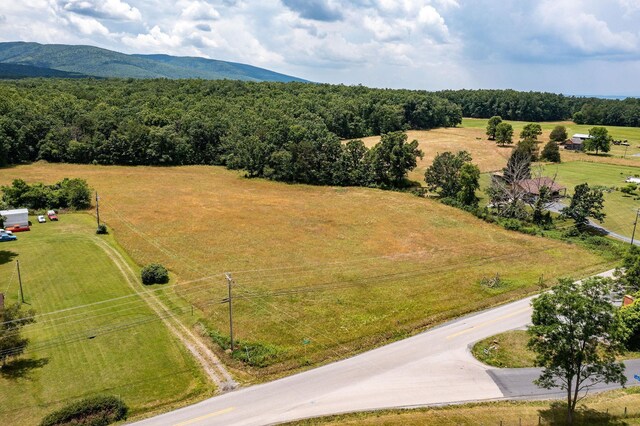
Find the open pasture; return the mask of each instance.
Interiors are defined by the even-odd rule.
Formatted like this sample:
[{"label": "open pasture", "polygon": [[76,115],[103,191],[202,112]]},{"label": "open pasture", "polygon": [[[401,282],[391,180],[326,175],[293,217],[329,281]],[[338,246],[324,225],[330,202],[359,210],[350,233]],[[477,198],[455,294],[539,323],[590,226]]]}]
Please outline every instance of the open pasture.
[{"label": "open pasture", "polygon": [[[243,178],[242,174],[217,167],[110,167],[38,163],[0,171],[0,183],[8,183],[16,174],[28,181],[52,182],[66,176],[85,178],[101,195],[101,215],[116,238],[137,263],[162,262],[178,277],[172,290],[195,305],[205,318],[205,324],[223,335],[228,335],[227,306],[220,303],[227,290],[223,272],[230,272],[234,280],[234,329],[248,360],[259,358],[269,367],[249,370],[258,376],[267,377],[358,352],[431,326],[449,318],[507,300],[535,290],[541,275],[549,283],[562,276],[582,277],[612,266],[594,253],[561,242],[510,232],[481,221],[464,212],[410,194],[359,188],[344,188],[289,185],[264,180]],[[484,288],[479,281],[499,273],[504,283],[498,288]]]},{"label": "open pasture", "polygon": [[32,231],[16,234],[19,240],[0,244],[0,292],[5,292],[7,305],[20,300],[16,263],[19,259],[27,309],[35,309],[37,322],[25,327],[24,334],[31,342],[23,356],[0,370],[0,425],[36,425],[48,412],[81,398],[98,394],[120,395],[135,414],[192,397],[206,389],[199,368],[142,299],[134,293],[108,254],[97,241],[113,244],[112,236],[95,237],[95,224],[90,216],[82,214],[62,214],[59,222],[38,223],[33,216]]}]

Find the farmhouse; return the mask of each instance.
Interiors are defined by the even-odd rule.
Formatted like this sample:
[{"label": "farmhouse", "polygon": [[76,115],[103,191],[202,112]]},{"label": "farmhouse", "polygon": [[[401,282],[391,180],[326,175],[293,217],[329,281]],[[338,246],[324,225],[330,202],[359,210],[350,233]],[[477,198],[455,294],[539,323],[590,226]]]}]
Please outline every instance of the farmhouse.
[{"label": "farmhouse", "polygon": [[587,134],[574,134],[571,139],[565,142],[564,144],[564,148],[568,150],[582,150],[584,141],[591,138],[591,136]]},{"label": "farmhouse", "polygon": [[0,215],[5,217],[6,219],[4,223],[5,227],[14,226],[12,225],[29,226],[28,213],[28,209],[15,209],[13,210],[4,210],[0,211]]},{"label": "farmhouse", "polygon": [[537,177],[539,178],[527,179],[518,181],[516,185],[524,191],[527,197],[534,198],[539,196],[542,188],[545,187],[550,190],[552,199],[566,196],[566,187],[560,185],[552,179],[548,177]]}]

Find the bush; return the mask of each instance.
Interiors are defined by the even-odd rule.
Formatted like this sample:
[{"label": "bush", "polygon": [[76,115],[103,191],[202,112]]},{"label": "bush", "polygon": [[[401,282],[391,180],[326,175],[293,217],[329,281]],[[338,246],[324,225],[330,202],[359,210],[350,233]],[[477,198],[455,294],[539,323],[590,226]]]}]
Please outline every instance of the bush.
[{"label": "bush", "polygon": [[39,425],[42,426],[82,425],[87,426],[105,426],[118,421],[125,419],[128,411],[128,408],[121,399],[111,396],[97,396],[78,401],[64,407],[46,416]]},{"label": "bush", "polygon": [[97,234],[108,234],[108,232],[107,228],[105,224],[100,224],[97,226],[96,233]]},{"label": "bush", "polygon": [[168,282],[169,278],[167,269],[163,266],[159,264],[149,264],[142,269],[141,273],[142,283],[146,285],[157,284],[164,284]]}]

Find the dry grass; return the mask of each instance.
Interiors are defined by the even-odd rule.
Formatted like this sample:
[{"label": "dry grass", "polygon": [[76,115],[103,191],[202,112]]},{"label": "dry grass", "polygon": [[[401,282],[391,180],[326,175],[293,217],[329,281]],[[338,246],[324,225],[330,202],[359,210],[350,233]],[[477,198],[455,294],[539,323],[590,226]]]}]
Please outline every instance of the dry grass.
[{"label": "dry grass", "polygon": [[[236,336],[241,340],[274,345],[277,364],[253,373],[264,378],[350,354],[408,335],[451,317],[514,298],[534,290],[541,274],[550,281],[561,276],[581,277],[607,268],[611,265],[593,253],[555,241],[510,232],[481,221],[464,212],[407,194],[359,188],[315,187],[245,179],[240,174],[217,167],[179,167],[175,168],[113,167],[40,163],[0,170],[0,183],[4,184],[19,176],[28,181],[55,182],[64,177],[83,177],[101,194],[101,214],[118,240],[137,263],[159,262],[168,266],[180,282],[208,277],[202,280],[173,287],[178,294],[196,304],[209,325],[224,333],[228,327],[226,306],[219,303],[226,290],[222,271],[231,271],[237,283],[234,292],[238,298],[234,306]],[[478,281],[499,272],[507,284],[497,289],[483,288]],[[288,293],[272,294],[281,289]]]},{"label": "dry grass", "polygon": [[[407,131],[408,141],[417,140],[420,148],[424,153],[424,158],[419,160],[418,167],[409,174],[410,179],[423,183],[425,170],[432,164],[433,160],[437,154],[449,151],[454,152],[465,150],[469,152],[482,172],[494,171],[504,167],[512,151],[511,147],[500,147],[493,141],[487,140],[484,129],[476,128],[448,128],[444,129],[436,129],[425,131]],[[379,135],[362,139],[365,144],[370,147],[376,144],[380,139]]]},{"label": "dry grass", "polygon": [[[519,425],[526,426],[555,424],[560,425],[565,424],[565,408],[556,402],[543,401],[527,402],[507,402],[498,402],[406,410],[392,410],[351,414],[306,420],[286,424],[292,426],[310,426],[351,425],[385,426],[400,425],[414,426],[431,425],[497,425]],[[634,387],[629,389],[612,391],[590,396],[583,400],[574,424],[579,425],[623,425],[640,424],[640,387]]]}]

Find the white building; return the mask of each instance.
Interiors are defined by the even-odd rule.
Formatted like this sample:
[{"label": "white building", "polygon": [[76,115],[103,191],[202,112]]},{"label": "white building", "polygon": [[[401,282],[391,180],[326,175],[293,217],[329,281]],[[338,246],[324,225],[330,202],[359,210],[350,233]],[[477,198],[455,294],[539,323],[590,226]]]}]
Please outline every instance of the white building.
[{"label": "white building", "polygon": [[14,226],[12,225],[29,226],[28,213],[28,209],[24,209],[4,210],[0,211],[0,215],[5,217],[6,219],[4,223],[4,227]]},{"label": "white building", "polygon": [[625,181],[625,182],[630,183],[640,184],[640,178],[636,177],[628,177]]}]

